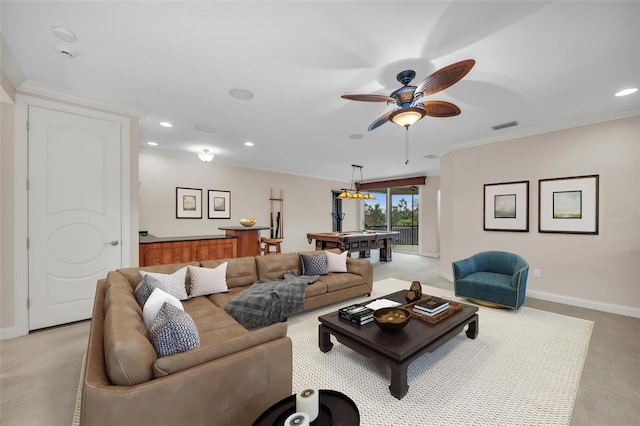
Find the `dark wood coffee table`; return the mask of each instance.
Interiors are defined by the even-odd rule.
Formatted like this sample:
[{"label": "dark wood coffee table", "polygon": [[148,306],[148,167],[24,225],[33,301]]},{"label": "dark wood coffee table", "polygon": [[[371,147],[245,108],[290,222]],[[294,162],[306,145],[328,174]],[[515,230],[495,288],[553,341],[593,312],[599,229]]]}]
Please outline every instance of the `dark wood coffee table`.
[{"label": "dark wood coffee table", "polygon": [[[424,354],[432,352],[460,333],[467,324],[469,326],[466,332],[468,338],[475,339],[478,334],[478,307],[462,304],[462,310],[435,324],[431,324],[414,318],[401,330],[393,332],[384,331],[372,322],[363,326],[359,326],[340,318],[337,311],[319,317],[319,347],[322,352],[329,352],[333,346],[329,335],[335,336],[338,341],[359,353],[369,357],[375,357],[388,364],[391,369],[391,383],[389,387],[391,394],[398,399],[402,399],[408,391],[407,374],[409,364]],[[405,291],[400,291],[383,297],[406,305]]]}]

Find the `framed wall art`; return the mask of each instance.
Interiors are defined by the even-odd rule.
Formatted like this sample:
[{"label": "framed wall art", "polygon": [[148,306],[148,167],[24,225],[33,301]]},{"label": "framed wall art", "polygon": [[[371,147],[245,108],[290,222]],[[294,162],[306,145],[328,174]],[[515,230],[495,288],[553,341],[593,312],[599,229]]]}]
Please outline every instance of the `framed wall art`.
[{"label": "framed wall art", "polygon": [[580,176],[539,180],[539,219],[538,223],[540,232],[554,233],[599,234],[599,175]]},{"label": "framed wall art", "polygon": [[529,232],[529,181],[514,182],[487,184],[484,185],[484,231],[502,231],[525,232]]},{"label": "framed wall art", "polygon": [[230,210],[230,191],[216,190],[208,190],[208,219],[231,219]]},{"label": "framed wall art", "polygon": [[176,218],[202,219],[202,189],[176,187]]}]

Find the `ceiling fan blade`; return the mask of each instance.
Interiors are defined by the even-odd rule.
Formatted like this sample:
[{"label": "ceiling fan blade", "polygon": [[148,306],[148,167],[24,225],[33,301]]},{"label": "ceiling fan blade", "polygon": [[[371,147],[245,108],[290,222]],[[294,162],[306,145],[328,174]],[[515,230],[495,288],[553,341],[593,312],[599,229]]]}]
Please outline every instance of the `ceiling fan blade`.
[{"label": "ceiling fan blade", "polygon": [[419,84],[415,90],[415,93],[422,92],[424,96],[432,95],[447,88],[456,83],[460,80],[471,70],[475,63],[475,60],[470,59],[452,64],[433,73],[427,77]]},{"label": "ceiling fan blade", "polygon": [[389,117],[394,111],[392,110],[377,119],[369,126],[368,131],[371,131],[375,129],[388,121],[389,121]]},{"label": "ceiling fan blade", "polygon": [[391,102],[395,103],[397,101],[393,98],[385,95],[371,94],[348,94],[346,95],[342,95],[341,98],[349,100],[369,102]]},{"label": "ceiling fan blade", "polygon": [[425,101],[419,103],[418,107],[425,109],[427,116],[439,118],[450,117],[458,115],[462,112],[456,105],[445,101]]}]

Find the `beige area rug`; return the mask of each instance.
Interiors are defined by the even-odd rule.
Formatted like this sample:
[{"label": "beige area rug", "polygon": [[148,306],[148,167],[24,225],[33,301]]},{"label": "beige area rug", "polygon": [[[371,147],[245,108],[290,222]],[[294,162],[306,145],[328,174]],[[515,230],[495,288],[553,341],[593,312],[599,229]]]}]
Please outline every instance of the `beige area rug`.
[{"label": "beige area rug", "polygon": [[[331,338],[335,345],[330,352],[322,353],[318,347],[318,316],[335,310],[340,306],[370,299],[363,297],[289,317],[288,334],[293,342],[293,393],[311,387],[336,390],[348,395],[359,408],[362,426],[486,425],[569,425],[594,322],[523,307],[516,311],[479,307],[479,336],[474,340],[468,339],[464,331],[431,354],[425,354],[409,366],[408,379],[409,391],[401,401],[389,394],[390,368],[380,361],[362,356]],[[394,279],[376,281],[371,298],[378,298],[390,293],[408,288],[410,283]],[[83,359],[77,401],[72,426],[80,425],[80,405],[85,363]],[[432,287],[423,287],[423,293],[459,300],[450,291]]]},{"label": "beige area rug", "polygon": [[[560,425],[569,424],[593,325],[591,321],[574,318],[523,307],[516,311],[479,307],[479,336],[473,341],[463,332],[431,354],[425,354],[410,365],[408,372],[409,393],[400,401],[389,394],[390,370],[386,364],[359,354],[331,338],[334,345],[331,351],[323,354],[318,347],[318,316],[336,310],[335,306],[289,317],[288,332],[293,341],[293,393],[309,387],[337,390],[351,397],[359,408],[362,425]],[[410,283],[393,279],[374,282],[373,298],[409,288]],[[456,299],[451,291],[423,286],[423,293]],[[364,327],[377,327],[372,323]]]}]

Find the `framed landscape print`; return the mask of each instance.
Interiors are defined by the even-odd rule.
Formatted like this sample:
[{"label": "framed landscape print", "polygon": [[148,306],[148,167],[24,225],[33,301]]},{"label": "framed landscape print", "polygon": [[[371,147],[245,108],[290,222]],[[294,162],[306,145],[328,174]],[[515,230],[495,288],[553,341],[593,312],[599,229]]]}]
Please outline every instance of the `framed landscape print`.
[{"label": "framed landscape print", "polygon": [[208,190],[208,218],[213,219],[230,219],[230,191],[216,190]]},{"label": "framed landscape print", "polygon": [[176,218],[202,219],[202,189],[176,187]]},{"label": "framed landscape print", "polygon": [[539,180],[539,232],[562,233],[599,234],[599,216],[598,212],[599,196],[599,175],[570,177]]},{"label": "framed landscape print", "polygon": [[484,185],[484,231],[502,231],[525,232],[529,232],[529,181],[518,181],[520,182],[497,183]]}]

